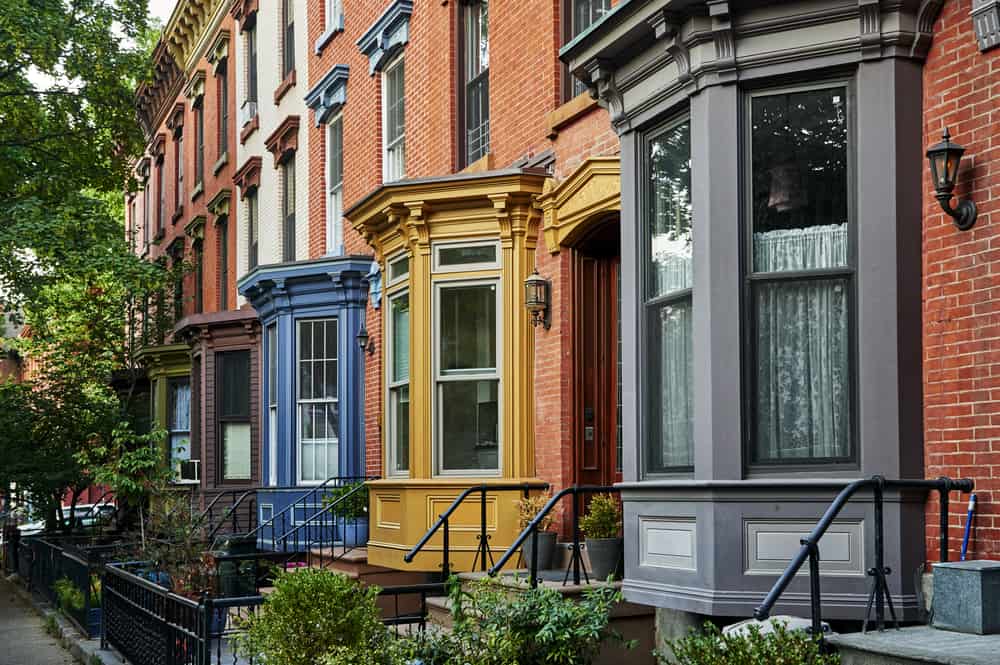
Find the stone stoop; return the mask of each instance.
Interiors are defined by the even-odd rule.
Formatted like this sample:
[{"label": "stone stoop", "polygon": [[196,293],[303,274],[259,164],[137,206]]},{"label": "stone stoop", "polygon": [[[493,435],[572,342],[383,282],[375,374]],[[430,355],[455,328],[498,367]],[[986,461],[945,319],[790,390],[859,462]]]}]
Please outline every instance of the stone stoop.
[{"label": "stone stoop", "polygon": [[[611,610],[610,627],[621,634],[625,640],[636,640],[637,646],[629,651],[616,642],[605,645],[593,665],[654,665],[656,662],[651,653],[655,646],[655,608],[623,601]],[[450,630],[453,626],[451,611],[453,603],[446,597],[427,598],[428,624],[442,630]],[[557,590],[566,597],[580,597],[588,585],[561,585],[563,571],[544,571],[543,577],[551,579],[558,577],[558,581],[542,581],[543,586]],[[525,592],[529,588],[526,582],[513,580],[510,573],[497,577],[512,594]],[[466,591],[475,581],[485,577],[486,573],[463,573],[458,575]],[[526,575],[528,571],[515,571]],[[620,582],[614,585],[620,587]]]},{"label": "stone stoop", "polygon": [[978,635],[938,630],[928,626],[914,626],[897,630],[889,628],[882,632],[870,631],[866,634],[856,633],[833,635],[827,639],[840,652],[842,665],[997,665],[1000,661],[1000,635]]}]

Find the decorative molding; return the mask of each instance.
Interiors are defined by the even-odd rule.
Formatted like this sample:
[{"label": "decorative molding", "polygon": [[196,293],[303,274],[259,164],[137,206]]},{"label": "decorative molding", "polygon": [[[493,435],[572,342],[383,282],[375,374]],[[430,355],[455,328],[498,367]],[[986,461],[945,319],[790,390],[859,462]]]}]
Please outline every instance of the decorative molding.
[{"label": "decorative molding", "polygon": [[281,100],[297,83],[296,69],[292,69],[285,78],[284,78],[276,89],[273,95],[274,99],[274,104],[277,105]]},{"label": "decorative molding", "polygon": [[248,123],[244,125],[240,132],[240,141],[241,145],[244,145],[249,137],[259,128],[259,114],[254,114]]},{"label": "decorative molding", "polygon": [[183,70],[188,71],[196,64],[199,54],[203,51],[206,39],[218,22],[225,10],[225,0],[179,0],[162,32],[161,38]]},{"label": "decorative molding", "polygon": [[337,64],[305,95],[306,106],[314,111],[316,125],[319,126],[329,121],[346,103],[346,90],[350,67],[346,64]]},{"label": "decorative molding", "polygon": [[244,200],[248,192],[257,189],[260,185],[260,180],[262,165],[262,158],[259,156],[254,156],[247,159],[241,167],[236,172],[233,177],[233,182],[240,190],[240,198]]},{"label": "decorative molding", "polygon": [[136,89],[134,103],[138,119],[146,137],[152,136],[159,126],[163,117],[183,83],[183,73],[176,61],[164,44],[160,42],[154,49],[152,56],[153,69],[151,81],[141,83]]},{"label": "decorative molding", "polygon": [[548,251],[553,254],[558,254],[562,247],[569,245],[611,214],[621,213],[621,189],[620,160],[618,156],[608,157],[590,157],[562,182],[557,184],[553,179],[547,179],[543,194],[536,199],[542,211],[542,231]]},{"label": "decorative molding", "polygon": [[209,63],[212,64],[217,73],[220,67],[224,66],[229,54],[229,46],[231,38],[231,34],[229,30],[221,29],[210,47],[206,56]]},{"label": "decorative molding", "polygon": [[204,231],[206,220],[205,215],[198,215],[191,220],[184,228],[185,234],[196,241],[200,241],[204,239]]},{"label": "decorative molding", "polygon": [[358,41],[357,44],[362,53],[369,58],[369,74],[373,75],[378,72],[405,46],[409,38],[409,22],[413,7],[413,0],[394,0],[391,4]]},{"label": "decorative molding", "polygon": [[143,182],[147,181],[150,175],[151,161],[150,156],[143,156],[138,162],[135,170],[137,178],[138,179]]},{"label": "decorative molding", "polygon": [[185,106],[183,102],[176,103],[166,121],[166,127],[172,131],[175,137],[179,135],[183,130],[185,111]]},{"label": "decorative molding", "polygon": [[274,166],[277,167],[291,157],[298,148],[298,134],[301,118],[297,115],[291,115],[286,117],[270,136],[265,139],[265,148],[274,155]]},{"label": "decorative molding", "polygon": [[232,191],[228,188],[224,188],[219,191],[206,205],[208,211],[217,217],[228,216],[230,212],[230,206],[232,195]]},{"label": "decorative molding", "polygon": [[166,134],[162,132],[156,135],[151,147],[151,154],[157,162],[162,162],[165,152]]},{"label": "decorative molding", "polygon": [[715,48],[715,59],[713,66],[716,72],[724,79],[736,79],[736,46],[730,4],[728,0],[710,0],[708,4],[710,17],[712,22],[712,35]]},{"label": "decorative molding", "polygon": [[880,0],[858,0],[859,20],[859,30],[862,59],[877,59],[881,57],[882,51],[881,12]]},{"label": "decorative molding", "polygon": [[229,9],[230,15],[236,20],[240,33],[254,26],[258,9],[258,0],[231,0]]},{"label": "decorative molding", "polygon": [[678,79],[683,82],[691,79],[690,51],[681,38],[681,28],[683,17],[663,9],[646,21],[653,29],[656,40],[666,40],[665,48],[673,60],[678,70]]},{"label": "decorative molding", "polygon": [[586,64],[586,69],[588,77],[588,88],[592,97],[599,100],[609,112],[611,121],[619,133],[626,131],[629,127],[629,123],[625,113],[623,97],[614,80],[614,68],[610,63],[602,59],[598,58]]},{"label": "decorative molding", "polygon": [[314,51],[315,55],[320,55],[322,51],[325,47],[336,34],[344,30],[345,22],[344,13],[342,9],[334,21],[329,21],[323,34],[319,36],[314,44]]},{"label": "decorative molding", "polygon": [[204,70],[197,70],[190,78],[185,88],[185,96],[195,102],[205,94],[205,87],[206,75]]}]

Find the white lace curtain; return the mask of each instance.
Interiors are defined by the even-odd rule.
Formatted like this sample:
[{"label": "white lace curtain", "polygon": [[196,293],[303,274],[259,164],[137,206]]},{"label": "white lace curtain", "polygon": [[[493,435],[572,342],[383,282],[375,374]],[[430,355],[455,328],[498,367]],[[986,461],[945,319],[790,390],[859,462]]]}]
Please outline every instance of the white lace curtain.
[{"label": "white lace curtain", "polygon": [[173,460],[190,460],[190,437],[191,417],[190,412],[191,390],[190,383],[184,382],[170,384],[170,406],[169,421],[171,456]]},{"label": "white lace curtain", "polygon": [[[755,289],[757,353],[756,430],[757,458],[762,461],[786,459],[843,457],[849,455],[849,383],[848,284],[843,278],[761,283]],[[833,224],[796,229],[754,233],[754,261],[756,272],[794,271],[847,266],[847,224]]]}]

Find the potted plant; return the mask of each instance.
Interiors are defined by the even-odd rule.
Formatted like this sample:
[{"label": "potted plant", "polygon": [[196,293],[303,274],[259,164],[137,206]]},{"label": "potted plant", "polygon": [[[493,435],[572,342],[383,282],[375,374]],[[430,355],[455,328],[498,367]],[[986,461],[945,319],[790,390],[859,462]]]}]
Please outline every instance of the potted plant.
[{"label": "potted plant", "polygon": [[368,540],[368,512],[369,494],[367,486],[362,482],[357,482],[334,488],[324,497],[323,502],[324,507],[328,506],[335,501],[340,501],[332,510],[332,517],[336,519],[337,539],[346,547],[364,546]]},{"label": "potted plant", "polygon": [[580,528],[584,535],[592,574],[596,579],[605,580],[612,574],[619,579],[622,575],[623,561],[623,539],[619,536],[622,514],[617,499],[609,494],[598,494],[591,499],[587,512],[580,520]]},{"label": "potted plant", "polygon": [[[538,570],[545,570],[551,568],[556,542],[557,535],[551,528],[555,516],[551,512],[540,520],[537,526],[537,541],[538,547],[537,560]],[[519,529],[523,531],[536,517],[551,498],[550,492],[545,492],[536,495],[522,498],[517,501]],[[523,563],[526,568],[530,568],[532,563],[533,549],[536,540],[534,536],[529,536],[522,545],[522,553]]]}]

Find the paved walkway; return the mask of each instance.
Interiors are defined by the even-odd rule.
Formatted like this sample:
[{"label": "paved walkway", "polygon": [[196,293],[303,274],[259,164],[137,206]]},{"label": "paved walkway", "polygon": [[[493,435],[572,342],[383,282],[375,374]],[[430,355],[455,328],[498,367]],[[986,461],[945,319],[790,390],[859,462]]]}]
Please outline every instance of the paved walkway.
[{"label": "paved walkway", "polygon": [[56,640],[45,632],[42,619],[15,593],[10,583],[0,577],[0,665],[71,665],[74,661],[70,654],[59,645]]}]

